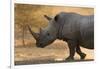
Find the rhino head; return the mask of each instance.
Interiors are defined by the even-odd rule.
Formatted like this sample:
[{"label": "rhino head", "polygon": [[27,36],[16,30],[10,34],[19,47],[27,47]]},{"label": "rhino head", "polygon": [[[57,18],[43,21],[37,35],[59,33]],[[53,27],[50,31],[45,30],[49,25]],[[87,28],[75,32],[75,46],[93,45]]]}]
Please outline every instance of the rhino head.
[{"label": "rhino head", "polygon": [[[40,27],[40,32],[38,33],[33,32],[29,26],[28,27],[28,28],[33,37],[35,38],[36,42],[36,46],[42,48],[43,48],[50,44],[55,40],[56,40],[57,36],[56,38],[56,30],[55,32],[53,28],[53,30],[49,27],[51,26],[47,26],[50,28],[45,29],[41,29]],[[44,15],[44,17],[48,20],[50,25],[51,25],[50,22],[51,24],[53,19],[52,18],[47,16],[48,15]]]}]

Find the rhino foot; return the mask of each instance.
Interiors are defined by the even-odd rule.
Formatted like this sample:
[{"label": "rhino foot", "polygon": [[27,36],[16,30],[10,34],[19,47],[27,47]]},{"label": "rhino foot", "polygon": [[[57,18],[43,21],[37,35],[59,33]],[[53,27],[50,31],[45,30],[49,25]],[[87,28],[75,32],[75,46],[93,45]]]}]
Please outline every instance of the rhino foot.
[{"label": "rhino foot", "polygon": [[74,59],[74,58],[69,56],[69,57],[64,60],[68,61],[73,61]]},{"label": "rhino foot", "polygon": [[84,53],[80,54],[81,58],[81,59],[85,59],[86,55],[87,54]]}]

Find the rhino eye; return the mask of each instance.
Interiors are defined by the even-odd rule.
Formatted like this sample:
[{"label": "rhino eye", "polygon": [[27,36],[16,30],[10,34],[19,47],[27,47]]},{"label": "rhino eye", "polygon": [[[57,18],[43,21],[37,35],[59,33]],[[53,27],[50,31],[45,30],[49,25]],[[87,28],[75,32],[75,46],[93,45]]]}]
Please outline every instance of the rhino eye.
[{"label": "rhino eye", "polygon": [[47,33],[48,37],[50,34],[51,33]]}]

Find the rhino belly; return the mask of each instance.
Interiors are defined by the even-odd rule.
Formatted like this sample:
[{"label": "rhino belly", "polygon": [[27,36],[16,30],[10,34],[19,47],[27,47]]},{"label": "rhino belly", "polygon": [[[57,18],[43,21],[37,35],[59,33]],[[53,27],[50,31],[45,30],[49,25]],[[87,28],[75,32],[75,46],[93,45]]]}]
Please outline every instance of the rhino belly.
[{"label": "rhino belly", "polygon": [[94,49],[94,40],[86,40],[88,41],[84,41],[80,43],[81,46],[88,49]]}]

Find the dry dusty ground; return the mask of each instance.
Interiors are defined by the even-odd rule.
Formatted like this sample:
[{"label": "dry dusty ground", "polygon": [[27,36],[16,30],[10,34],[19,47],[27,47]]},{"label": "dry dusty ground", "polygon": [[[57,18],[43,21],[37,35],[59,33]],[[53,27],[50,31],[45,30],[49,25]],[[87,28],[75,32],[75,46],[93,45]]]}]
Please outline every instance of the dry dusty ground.
[{"label": "dry dusty ground", "polygon": [[[63,62],[68,62],[64,60],[66,59],[64,58],[68,57],[69,53],[69,50],[67,46],[67,43],[63,42],[65,41],[56,40],[54,43],[44,48],[38,48],[34,45],[36,44],[32,44],[28,46],[29,45],[25,46],[15,46],[15,65],[31,64],[35,64],[48,63]],[[85,57],[86,62],[88,60],[93,60],[94,56],[94,54],[93,50],[89,50],[84,48],[81,48],[83,52],[87,54],[86,59]],[[80,58],[78,54],[76,52],[75,57],[75,59],[79,60]]]}]

